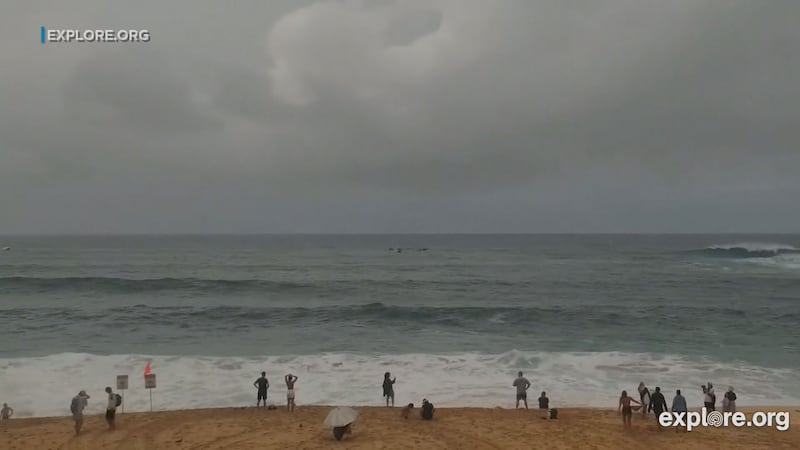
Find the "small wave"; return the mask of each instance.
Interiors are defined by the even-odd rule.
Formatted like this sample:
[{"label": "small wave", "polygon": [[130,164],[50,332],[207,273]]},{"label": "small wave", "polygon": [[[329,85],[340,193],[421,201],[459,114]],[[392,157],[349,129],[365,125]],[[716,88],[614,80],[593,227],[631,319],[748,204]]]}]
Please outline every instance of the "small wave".
[{"label": "small wave", "polygon": [[417,288],[424,287],[439,288],[472,289],[477,285],[488,284],[495,286],[510,286],[511,283],[495,280],[405,280],[378,280],[362,279],[322,280],[303,282],[257,279],[215,279],[193,278],[158,278],[142,279],[107,277],[29,277],[15,276],[0,278],[0,289],[37,293],[45,291],[50,292],[57,290],[72,292],[85,292],[111,294],[116,293],[136,293],[166,291],[183,291],[207,294],[212,293],[280,293],[289,291],[303,293],[325,295],[349,293],[374,288]]},{"label": "small wave", "polygon": [[699,253],[710,256],[736,258],[764,258],[787,254],[800,254],[800,249],[792,245],[776,243],[746,243],[741,243],[714,245],[698,250],[691,251],[697,253]]}]

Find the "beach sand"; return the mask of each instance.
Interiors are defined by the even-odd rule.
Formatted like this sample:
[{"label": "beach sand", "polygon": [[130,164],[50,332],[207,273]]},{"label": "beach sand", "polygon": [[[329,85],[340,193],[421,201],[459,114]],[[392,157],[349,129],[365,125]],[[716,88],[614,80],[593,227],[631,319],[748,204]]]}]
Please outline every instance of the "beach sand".
[{"label": "beach sand", "polygon": [[233,408],[118,414],[117,430],[108,432],[102,416],[87,416],[82,434],[75,438],[70,417],[16,419],[0,423],[0,448],[12,450],[29,449],[265,449],[327,449],[331,448],[354,449],[598,449],[635,448],[645,444],[650,448],[692,449],[703,448],[748,449],[800,449],[800,407],[749,408],[745,410],[789,411],[792,415],[791,427],[787,432],[764,428],[702,428],[688,432],[674,428],[659,430],[653,415],[646,418],[634,413],[632,430],[625,431],[616,411],[584,408],[559,408],[559,420],[543,420],[539,411],[492,408],[438,408],[434,422],[424,422],[419,419],[417,408],[408,420],[400,418],[400,408],[358,407],[360,415],[351,435],[340,442],[333,440],[331,432],[321,424],[330,407],[299,407],[293,415],[282,409]]}]

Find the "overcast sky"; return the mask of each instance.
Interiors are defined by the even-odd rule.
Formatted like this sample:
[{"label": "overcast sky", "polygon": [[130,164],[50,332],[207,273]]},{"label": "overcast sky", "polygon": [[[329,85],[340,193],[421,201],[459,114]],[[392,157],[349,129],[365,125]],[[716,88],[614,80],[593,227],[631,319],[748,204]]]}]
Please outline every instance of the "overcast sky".
[{"label": "overcast sky", "polygon": [[[519,232],[800,232],[800,1],[611,0],[485,1],[480,0],[240,1],[43,2],[12,0],[0,7],[0,233]],[[152,42],[135,44],[39,43],[41,25],[51,28],[149,28]]]}]

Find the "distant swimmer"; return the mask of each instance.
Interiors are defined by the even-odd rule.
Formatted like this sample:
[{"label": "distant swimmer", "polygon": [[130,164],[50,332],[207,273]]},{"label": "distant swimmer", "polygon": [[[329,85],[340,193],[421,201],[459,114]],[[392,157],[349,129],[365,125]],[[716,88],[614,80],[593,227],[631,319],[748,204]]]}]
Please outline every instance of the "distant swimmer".
[{"label": "distant swimmer", "polygon": [[632,414],[631,402],[635,403],[640,404],[639,402],[632,398],[628,396],[627,391],[623,390],[619,399],[618,412],[622,414],[623,421],[624,427],[630,427]]},{"label": "distant swimmer", "polygon": [[265,372],[261,372],[261,377],[254,382],[254,386],[258,389],[257,396],[257,408],[263,399],[263,407],[266,407],[267,396],[267,392],[269,387],[269,383]]},{"label": "distant swimmer", "polygon": [[299,378],[291,373],[285,376],[285,381],[287,388],[287,411],[293,412],[295,408],[295,391],[294,385]]},{"label": "distant swimmer", "polygon": [[0,420],[8,420],[13,416],[14,412],[14,410],[10,407],[9,407],[7,403],[3,403],[3,407],[0,411]]},{"label": "distant swimmer", "polygon": [[516,408],[519,408],[519,403],[521,399],[524,403],[525,409],[528,409],[527,398],[527,390],[531,387],[531,383],[523,376],[523,372],[519,370],[517,377],[512,384],[513,387],[516,387]]},{"label": "distant swimmer", "polygon": [[388,408],[391,399],[391,406],[394,407],[394,396],[395,398],[393,387],[396,381],[396,377],[392,380],[390,372],[386,372],[384,376],[383,385],[383,395],[386,399],[386,405]]}]

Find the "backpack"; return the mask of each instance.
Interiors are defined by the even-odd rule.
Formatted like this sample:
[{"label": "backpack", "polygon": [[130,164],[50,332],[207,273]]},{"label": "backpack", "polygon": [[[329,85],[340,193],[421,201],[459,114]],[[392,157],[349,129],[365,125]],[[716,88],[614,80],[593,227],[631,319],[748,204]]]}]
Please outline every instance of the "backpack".
[{"label": "backpack", "polygon": [[118,407],[122,404],[122,397],[118,394],[114,394],[115,396],[115,406]]},{"label": "backpack", "polygon": [[70,406],[70,410],[72,414],[76,414],[78,411],[79,406],[78,403],[79,399],[76,397],[72,399]]}]

